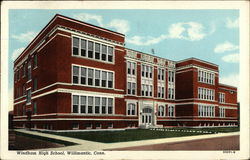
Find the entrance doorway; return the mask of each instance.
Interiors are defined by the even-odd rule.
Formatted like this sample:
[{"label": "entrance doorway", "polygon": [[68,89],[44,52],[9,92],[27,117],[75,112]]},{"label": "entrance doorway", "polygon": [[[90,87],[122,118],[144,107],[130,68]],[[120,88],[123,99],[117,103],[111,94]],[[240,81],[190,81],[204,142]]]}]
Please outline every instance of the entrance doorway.
[{"label": "entrance doorway", "polygon": [[148,125],[152,125],[152,109],[150,108],[144,108],[142,111],[141,120],[142,118],[142,124],[148,126]]}]

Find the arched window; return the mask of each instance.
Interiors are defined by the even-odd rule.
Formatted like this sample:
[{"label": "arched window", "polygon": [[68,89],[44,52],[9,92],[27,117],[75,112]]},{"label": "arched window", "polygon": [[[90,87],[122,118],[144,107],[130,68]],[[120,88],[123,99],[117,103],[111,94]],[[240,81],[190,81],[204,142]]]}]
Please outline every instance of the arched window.
[{"label": "arched window", "polygon": [[135,115],[136,113],[135,114],[136,110],[136,105],[133,103],[129,103],[127,107],[127,115]]}]

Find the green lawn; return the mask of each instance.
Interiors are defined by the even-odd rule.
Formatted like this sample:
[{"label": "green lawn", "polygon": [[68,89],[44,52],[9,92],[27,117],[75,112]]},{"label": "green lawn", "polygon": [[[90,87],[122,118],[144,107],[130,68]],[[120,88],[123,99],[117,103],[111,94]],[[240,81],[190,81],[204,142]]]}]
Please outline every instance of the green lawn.
[{"label": "green lawn", "polygon": [[216,132],[231,132],[238,131],[238,128],[234,127],[230,128],[172,128],[175,130],[185,130],[192,131],[196,130],[201,131],[209,131],[213,133],[203,133],[191,132],[171,131],[162,131],[143,129],[137,129],[121,131],[99,131],[79,132],[50,132],[48,133],[64,136],[76,138],[93,141],[108,143],[120,142],[133,141],[140,140],[153,139],[164,138],[177,137],[188,136],[197,135],[208,134],[212,134]]}]

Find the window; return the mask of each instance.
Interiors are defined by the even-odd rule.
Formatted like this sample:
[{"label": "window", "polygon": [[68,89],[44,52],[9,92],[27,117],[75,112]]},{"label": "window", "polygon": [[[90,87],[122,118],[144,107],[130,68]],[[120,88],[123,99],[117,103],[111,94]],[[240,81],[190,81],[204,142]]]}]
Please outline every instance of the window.
[{"label": "window", "polygon": [[158,68],[158,80],[160,80],[164,81],[165,77],[164,79],[165,75],[164,77],[164,71],[165,73],[164,69],[162,69]]},{"label": "window", "polygon": [[33,63],[33,68],[36,68],[37,66],[37,54],[34,54]]},{"label": "window", "polygon": [[128,62],[127,65],[127,73],[130,74],[131,74],[131,70],[132,66],[131,68],[131,62]]},{"label": "window", "polygon": [[104,61],[106,61],[107,53],[107,46],[106,45],[102,45],[102,55],[101,59]]},{"label": "window", "polygon": [[135,75],[136,65],[136,63],[132,62],[127,62],[127,73],[130,75]]},{"label": "window", "polygon": [[80,113],[86,113],[86,96],[81,96],[80,99]]},{"label": "window", "polygon": [[142,65],[142,77],[146,76],[145,75],[145,65]]},{"label": "window", "polygon": [[[86,83],[86,79],[87,69],[83,67],[81,67],[81,84],[85,85]],[[79,70],[79,69],[78,68],[78,70]]]},{"label": "window", "polygon": [[160,105],[162,106],[159,106],[158,111],[158,116],[164,116],[164,106]]},{"label": "window", "polygon": [[113,61],[113,47],[110,47],[109,45],[108,50],[108,61],[111,62]]},{"label": "window", "polygon": [[37,114],[37,102],[35,100],[33,103],[33,114]]},{"label": "window", "polygon": [[107,98],[102,98],[102,114],[106,114],[106,108],[107,102]]},{"label": "window", "polygon": [[131,86],[132,90],[132,95],[135,95],[136,85],[136,83],[132,83],[132,88]]},{"label": "window", "polygon": [[94,43],[92,41],[88,41],[88,58],[93,58],[93,57]]},{"label": "window", "polygon": [[161,87],[158,87],[158,97],[162,96],[161,95]]},{"label": "window", "polygon": [[108,72],[108,88],[113,88],[113,73],[112,72]]},{"label": "window", "polygon": [[91,69],[88,69],[88,85],[93,85],[93,71],[95,70]]},{"label": "window", "polygon": [[87,129],[91,129],[92,128],[92,124],[90,123],[85,123],[85,128]]},{"label": "window", "polygon": [[128,82],[127,91],[128,95],[129,94],[133,93],[131,92],[132,88],[131,82]]},{"label": "window", "polygon": [[132,62],[131,65],[132,75],[135,75],[136,65],[136,63]]},{"label": "window", "polygon": [[73,37],[73,55],[79,55],[79,38]]},{"label": "window", "polygon": [[95,86],[100,86],[100,70],[95,70]]},{"label": "window", "polygon": [[219,103],[225,103],[225,93],[219,93]]},{"label": "window", "polygon": [[225,108],[220,107],[219,110],[219,116],[221,117],[225,117]]},{"label": "window", "polygon": [[174,117],[174,106],[170,105],[169,107],[168,105],[168,116],[170,117]]},{"label": "window", "polygon": [[152,78],[152,67],[149,67],[149,77]]},{"label": "window", "polygon": [[95,114],[99,114],[100,112],[100,97],[95,97]]},{"label": "window", "polygon": [[22,92],[23,96],[26,95],[26,91],[25,82],[22,87]]},{"label": "window", "polygon": [[[81,39],[81,56],[86,57],[86,51],[87,45],[87,41],[83,39]],[[77,53],[77,55],[78,55],[78,54]]]},{"label": "window", "polygon": [[151,70],[153,70],[151,66],[146,65],[142,64],[142,77],[148,78],[152,78],[153,74],[153,71]]},{"label": "window", "polygon": [[198,82],[200,82],[210,84],[214,84],[214,73],[208,71],[202,70],[199,69],[198,72]]},{"label": "window", "polygon": [[107,79],[107,72],[106,71],[102,71],[102,87],[106,87]]},{"label": "window", "polygon": [[95,125],[97,129],[100,129],[101,127],[101,123],[96,123]]},{"label": "window", "polygon": [[25,103],[24,105],[23,103],[22,108],[23,113],[22,114],[23,116],[26,115]]},{"label": "window", "polygon": [[75,95],[73,97],[73,113],[79,113],[79,96]]},{"label": "window", "polygon": [[26,77],[26,62],[23,66],[23,77]]},{"label": "window", "polygon": [[72,123],[72,129],[79,129],[79,123]]},{"label": "window", "polygon": [[37,90],[37,78],[34,78],[33,83],[33,91]]},{"label": "window", "polygon": [[27,92],[27,94],[26,103],[30,103],[31,101],[31,90],[30,88]]},{"label": "window", "polygon": [[215,115],[215,107],[214,106],[204,105],[198,105],[198,116],[201,117],[214,117]]},{"label": "window", "polygon": [[213,101],[214,99],[214,90],[212,89],[202,88],[198,88],[198,98],[200,99]]},{"label": "window", "polygon": [[158,98],[164,98],[164,94],[165,90],[164,87],[158,87]]},{"label": "window", "polygon": [[113,128],[113,123],[108,123],[108,128]]},{"label": "window", "polygon": [[136,84],[132,82],[128,82],[127,91],[128,94],[131,95],[135,95],[135,90]]},{"label": "window", "polygon": [[78,81],[79,78],[78,75],[79,77],[79,67],[77,66],[73,66],[73,83],[79,84],[77,83],[79,83],[79,79]]},{"label": "window", "polygon": [[174,94],[175,91],[174,88],[168,88],[168,99],[174,99],[175,92]]},{"label": "window", "polygon": [[135,115],[136,105],[133,103],[129,103],[127,107],[127,115]]},{"label": "window", "polygon": [[88,98],[88,112],[89,114],[93,113],[93,98],[94,97],[90,96]]},{"label": "window", "polygon": [[173,71],[168,71],[168,81],[170,82],[174,82],[175,80],[175,72]]},{"label": "window", "polygon": [[[29,59],[28,66],[28,80],[31,80],[31,61]],[[19,78],[18,77],[18,79],[19,79]]]},{"label": "window", "polygon": [[152,96],[153,92],[152,85],[150,85],[142,84],[142,89],[141,87],[142,95],[143,96]]},{"label": "window", "polygon": [[108,98],[108,114],[112,114],[113,112],[113,99],[112,98]]},{"label": "window", "polygon": [[99,43],[95,43],[95,59],[100,60],[100,52],[101,48],[100,50],[100,44]]}]

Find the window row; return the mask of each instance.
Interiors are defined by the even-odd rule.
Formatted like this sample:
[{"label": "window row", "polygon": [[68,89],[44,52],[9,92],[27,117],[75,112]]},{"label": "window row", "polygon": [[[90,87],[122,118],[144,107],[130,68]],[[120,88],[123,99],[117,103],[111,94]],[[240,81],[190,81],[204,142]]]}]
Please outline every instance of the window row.
[{"label": "window row", "polygon": [[136,83],[132,82],[128,82],[127,85],[127,94],[130,95],[136,95]]},{"label": "window row", "polygon": [[153,67],[143,64],[142,65],[142,70],[141,68],[142,72],[142,77],[148,78],[152,78],[153,72],[152,74],[153,70]]},{"label": "window row", "polygon": [[83,67],[77,66],[73,66],[73,83],[76,84],[86,85],[100,87],[109,88],[113,88],[113,76],[114,78],[113,72],[110,72],[96,69]]},{"label": "window row", "polygon": [[[167,116],[170,117],[174,117],[175,115],[175,107],[172,105],[168,105],[167,109],[168,108]],[[158,116],[162,117],[165,116],[165,111],[166,113],[165,109],[165,106],[161,105],[158,107]]]},{"label": "window row", "polygon": [[221,117],[225,117],[225,108],[220,107],[219,110],[219,116]]},{"label": "window row", "polygon": [[113,58],[114,52],[113,54],[114,50],[113,47],[102,44],[84,39],[76,38],[78,37],[73,37],[73,55],[90,58],[93,59],[110,62],[113,62]]},{"label": "window row", "polygon": [[163,87],[158,87],[158,98],[165,98],[165,93],[164,95],[165,91],[165,88]]},{"label": "window row", "polygon": [[199,70],[198,73],[198,81],[201,82],[209,84],[214,84],[215,80],[215,78],[214,73],[209,72],[201,70]]},{"label": "window row", "polygon": [[225,103],[225,93],[219,93],[219,103]]},{"label": "window row", "polygon": [[72,111],[73,113],[88,114],[113,114],[113,98],[100,97],[90,96],[85,96],[73,95],[73,102]]},{"label": "window row", "polygon": [[204,100],[214,100],[214,90],[212,89],[202,88],[198,88],[198,98]]},{"label": "window row", "polygon": [[175,82],[175,72],[173,71],[168,71],[168,82]]},{"label": "window row", "polygon": [[144,96],[152,96],[153,94],[152,95],[152,90],[153,86],[151,85],[142,84],[141,91],[141,95]]},{"label": "window row", "polygon": [[174,97],[175,93],[175,89],[173,88],[168,88],[168,99],[175,99],[175,95]]},{"label": "window row", "polygon": [[134,62],[129,62],[128,60],[127,65],[127,74],[130,75],[135,75],[136,73],[136,63]]},{"label": "window row", "polygon": [[165,70],[160,68],[158,68],[158,80],[163,80],[164,82],[165,78]]},{"label": "window row", "polygon": [[215,117],[215,106],[200,105],[198,105],[198,116],[201,117]]},{"label": "window row", "polygon": [[26,76],[29,81],[31,78],[31,71],[32,67],[34,69],[36,68],[38,63],[37,62],[37,54],[34,54],[33,58],[28,60],[29,61],[25,62],[24,63],[22,66],[22,68],[18,69],[17,70],[14,74],[14,80],[17,81],[21,79],[21,77],[25,78]]}]

